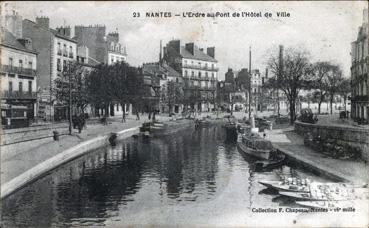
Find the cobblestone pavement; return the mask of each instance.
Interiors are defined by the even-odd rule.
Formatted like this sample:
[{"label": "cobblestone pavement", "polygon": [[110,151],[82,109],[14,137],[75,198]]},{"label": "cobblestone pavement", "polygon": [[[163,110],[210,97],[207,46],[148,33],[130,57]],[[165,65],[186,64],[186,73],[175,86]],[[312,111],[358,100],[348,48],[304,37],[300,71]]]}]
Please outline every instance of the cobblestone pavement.
[{"label": "cobblestone pavement", "polygon": [[369,183],[369,169],[368,164],[361,161],[345,160],[330,158],[322,154],[318,153],[311,149],[305,146],[303,142],[303,138],[293,131],[293,127],[289,127],[289,128],[267,131],[266,130],[267,134],[266,138],[270,140],[274,146],[280,149],[288,155],[318,170],[323,174],[334,175],[351,182],[360,183]]}]

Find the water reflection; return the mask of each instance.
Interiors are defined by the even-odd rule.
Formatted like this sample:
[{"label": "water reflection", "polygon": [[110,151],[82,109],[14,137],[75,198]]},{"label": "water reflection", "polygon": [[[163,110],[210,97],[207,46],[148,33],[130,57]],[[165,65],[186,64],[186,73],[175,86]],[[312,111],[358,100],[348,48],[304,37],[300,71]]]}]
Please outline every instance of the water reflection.
[{"label": "water reflection", "polygon": [[196,130],[183,131],[178,134],[147,141],[136,139],[130,139],[120,143],[113,147],[102,148],[80,158],[54,171],[19,191],[2,202],[2,222],[5,227],[20,226],[24,225],[37,227],[64,226],[91,226],[113,224],[117,226],[140,223],[144,219],[150,219],[147,221],[164,220],[165,225],[185,219],[187,215],[192,217],[195,225],[198,218],[207,221],[216,214],[231,213],[232,210],[248,210],[253,207],[273,204],[285,205],[286,201],[282,199],[270,198],[276,196],[264,190],[256,180],[275,178],[280,174],[299,175],[302,174],[286,166],[279,170],[268,173],[257,173],[248,167],[252,161],[244,158],[237,150],[235,143],[225,143],[224,130],[220,127],[209,127]]}]

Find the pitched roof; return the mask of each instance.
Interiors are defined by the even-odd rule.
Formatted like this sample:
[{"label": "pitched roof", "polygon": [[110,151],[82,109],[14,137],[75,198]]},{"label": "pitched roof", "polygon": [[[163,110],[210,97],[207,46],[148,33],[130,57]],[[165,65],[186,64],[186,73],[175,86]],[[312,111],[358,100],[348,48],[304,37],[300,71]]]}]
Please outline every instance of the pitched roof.
[{"label": "pitched roof", "polygon": [[184,46],[181,46],[181,53],[180,53],[183,58],[186,58],[200,60],[213,62],[217,62],[217,60],[216,60],[202,51],[199,50],[198,47],[194,46],[194,54],[192,54],[188,51],[186,49]]},{"label": "pitched roof", "polygon": [[1,45],[19,50],[35,54],[37,54],[38,53],[34,50],[27,49],[24,45],[19,42],[13,34],[6,29],[2,28],[1,29]]}]

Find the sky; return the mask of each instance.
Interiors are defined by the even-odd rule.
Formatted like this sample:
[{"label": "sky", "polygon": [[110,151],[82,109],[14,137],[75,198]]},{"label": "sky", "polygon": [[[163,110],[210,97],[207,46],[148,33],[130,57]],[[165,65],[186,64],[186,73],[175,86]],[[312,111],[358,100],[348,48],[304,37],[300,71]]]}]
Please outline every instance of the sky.
[{"label": "sky", "polygon": [[[364,1],[315,1],[289,2],[285,1],[249,2],[154,2],[111,2],[107,1],[73,2],[33,2],[7,2],[6,10],[14,9],[23,17],[34,21],[37,16],[46,16],[50,18],[50,27],[55,28],[62,25],[90,25],[101,24],[106,26],[108,32],[118,31],[120,35],[120,41],[127,47],[128,61],[131,65],[139,66],[146,62],[158,61],[160,45],[160,39],[164,44],[173,39],[180,39],[183,45],[187,42],[194,42],[198,46],[203,48],[215,46],[215,57],[218,61],[219,68],[219,79],[224,79],[224,75],[228,68],[236,70],[249,67],[249,49],[251,45],[252,55],[252,69],[259,69],[264,74],[269,55],[278,53],[278,46],[304,48],[310,53],[311,61],[329,61],[341,65],[345,76],[350,77],[351,56],[350,56],[351,42],[357,38],[358,27],[362,24],[363,16],[363,9],[368,7],[368,3]],[[188,12],[218,12],[231,13],[230,17],[202,18],[177,17],[173,15]],[[146,18],[146,12],[171,12],[172,17],[166,18]],[[234,12],[261,12],[263,17],[231,17]],[[276,12],[289,12],[290,17],[277,17]],[[271,19],[263,16],[267,12],[272,14]],[[133,13],[140,13],[140,17],[133,17]]]}]

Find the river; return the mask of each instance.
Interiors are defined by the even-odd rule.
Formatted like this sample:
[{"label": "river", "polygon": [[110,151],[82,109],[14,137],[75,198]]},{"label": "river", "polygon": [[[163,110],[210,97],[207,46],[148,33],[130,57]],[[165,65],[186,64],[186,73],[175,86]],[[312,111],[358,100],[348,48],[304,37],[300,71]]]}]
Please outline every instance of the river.
[{"label": "river", "polygon": [[[108,146],[92,152],[56,169],[2,201],[2,223],[4,227],[25,226],[42,227],[65,226],[99,226],[120,227],[130,225],[217,225],[260,225],[260,220],[268,216],[265,224],[274,225],[273,221],[281,220],[281,216],[274,212],[260,213],[256,209],[276,209],[296,206],[293,202],[265,189],[257,180],[276,179],[281,173],[310,178],[315,180],[326,181],[326,179],[298,168],[285,166],[269,172],[254,172],[250,167],[250,161],[242,156],[238,151],[235,143],[225,141],[224,130],[219,125],[195,130],[188,130],[166,137],[148,140],[129,138],[119,143],[114,147]],[[296,223],[296,215],[292,213],[285,217],[287,224]]]}]

